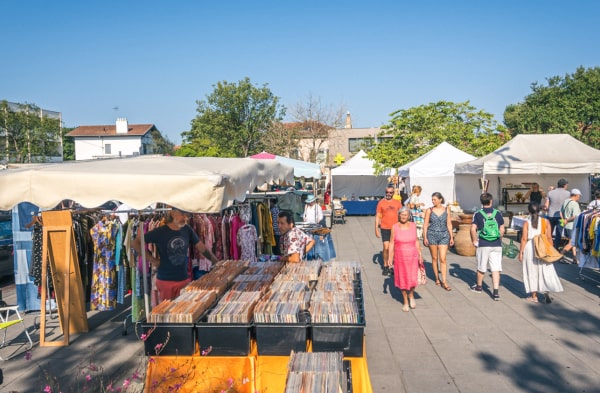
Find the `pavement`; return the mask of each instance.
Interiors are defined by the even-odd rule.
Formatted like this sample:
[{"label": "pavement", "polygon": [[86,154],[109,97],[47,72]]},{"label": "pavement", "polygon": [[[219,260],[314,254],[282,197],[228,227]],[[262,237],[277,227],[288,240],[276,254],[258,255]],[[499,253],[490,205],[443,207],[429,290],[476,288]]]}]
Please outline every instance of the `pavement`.
[{"label": "pavement", "polygon": [[[475,282],[475,257],[462,257],[451,251],[448,256],[450,292],[435,285],[428,251],[424,248],[425,263],[429,279],[428,284],[417,288],[416,309],[403,313],[400,291],[394,287],[393,278],[381,275],[381,240],[374,236],[374,216],[348,216],[345,224],[334,224],[332,234],[337,254],[336,261],[357,260],[361,263],[366,320],[366,355],[373,392],[420,392],[540,392],[600,392],[600,289],[593,279],[600,275],[592,272],[583,280],[577,265],[554,264],[564,286],[564,292],[552,295],[552,304],[525,301],[521,265],[517,259],[504,258],[499,301],[493,301],[490,290],[491,278],[487,273],[484,282],[484,292],[480,294],[469,291],[469,286]],[[59,378],[61,392],[84,391],[86,375],[91,375],[90,364],[102,367],[101,375],[107,382],[113,379],[118,387],[138,371],[142,375],[145,370],[143,346],[136,336],[130,323],[123,324],[131,308],[126,304],[114,311],[88,312],[89,332],[71,335],[70,345],[59,347],[39,347],[39,313],[26,313],[26,323],[36,344],[30,352],[32,358],[26,359],[24,348],[12,359],[0,363],[3,379],[0,392],[41,392],[50,376]],[[4,300],[11,305],[16,303],[13,283],[0,282]],[[143,391],[143,383],[133,380],[127,392]],[[58,335],[60,331],[57,320],[49,319],[50,333]],[[3,356],[9,348],[3,348],[0,352]]]}]

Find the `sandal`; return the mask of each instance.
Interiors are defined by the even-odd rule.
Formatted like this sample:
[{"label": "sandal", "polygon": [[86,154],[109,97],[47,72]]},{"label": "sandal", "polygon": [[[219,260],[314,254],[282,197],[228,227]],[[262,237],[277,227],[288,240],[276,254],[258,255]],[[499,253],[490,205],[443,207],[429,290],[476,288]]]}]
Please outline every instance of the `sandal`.
[{"label": "sandal", "polygon": [[409,307],[408,304],[404,304],[402,310],[403,312],[407,312],[409,311]]},{"label": "sandal", "polygon": [[539,303],[539,300],[536,298],[531,297],[527,297],[526,300],[527,300],[534,303]]},{"label": "sandal", "polygon": [[436,286],[440,286],[441,284],[440,280],[436,280],[435,283]]},{"label": "sandal", "polygon": [[450,291],[452,290],[450,286],[446,283],[443,283],[442,286],[442,288],[446,290],[446,291]]},{"label": "sandal", "polygon": [[410,299],[410,308],[412,309],[416,309],[416,303],[414,299]]}]

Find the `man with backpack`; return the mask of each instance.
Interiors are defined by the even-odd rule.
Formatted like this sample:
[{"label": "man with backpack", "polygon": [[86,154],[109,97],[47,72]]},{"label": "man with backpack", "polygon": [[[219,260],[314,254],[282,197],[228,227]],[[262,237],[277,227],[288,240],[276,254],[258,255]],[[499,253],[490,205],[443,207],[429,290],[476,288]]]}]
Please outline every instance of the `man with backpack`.
[{"label": "man with backpack", "polygon": [[504,224],[504,220],[500,212],[492,207],[493,199],[490,193],[481,193],[480,200],[483,208],[474,213],[470,232],[472,241],[476,248],[477,272],[476,284],[470,287],[471,291],[478,293],[482,292],[483,281],[488,264],[492,273],[493,295],[493,299],[497,301],[500,300],[499,292],[500,276],[502,269],[502,238],[505,231]]}]

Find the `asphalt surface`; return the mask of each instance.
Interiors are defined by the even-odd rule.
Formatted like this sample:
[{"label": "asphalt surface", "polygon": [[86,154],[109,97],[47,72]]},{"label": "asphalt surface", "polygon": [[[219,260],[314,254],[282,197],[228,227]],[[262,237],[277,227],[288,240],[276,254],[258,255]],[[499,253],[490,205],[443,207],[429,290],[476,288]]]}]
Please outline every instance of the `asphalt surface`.
[{"label": "asphalt surface", "polygon": [[[429,283],[417,289],[416,309],[403,313],[401,292],[393,286],[393,278],[381,275],[381,240],[374,236],[374,217],[347,216],[346,224],[335,224],[332,233],[337,253],[337,260],[357,260],[361,263],[366,317],[366,354],[373,392],[487,392],[600,392],[600,289],[592,280],[581,280],[579,268],[574,265],[555,264],[565,291],[552,296],[554,302],[536,304],[526,301],[522,280],[521,265],[516,259],[504,259],[500,291],[501,301],[493,302],[489,288],[491,277],[486,273],[483,294],[472,293],[468,288],[475,280],[475,258],[460,256],[451,251],[448,255],[450,292],[435,285],[428,251],[424,250]],[[137,338],[130,323],[123,323],[130,311],[127,303],[113,312],[88,312],[89,332],[72,335],[70,345],[61,347],[39,347],[39,312],[25,315],[28,329],[36,343],[27,359],[23,348],[17,348],[17,356],[0,363],[3,379],[0,392],[40,392],[56,376],[62,392],[81,391],[86,386],[85,375],[90,375],[89,364],[100,367],[103,378],[120,386],[138,370],[143,375],[145,368],[142,344]],[[6,279],[0,282],[4,300],[11,305],[16,303],[14,284]],[[49,320],[48,338],[56,337],[61,332],[55,318]],[[133,380],[127,392],[142,391],[142,383]],[[590,272],[586,276],[600,279],[600,275]],[[4,356],[9,348],[3,348],[0,353]],[[11,328],[9,339],[15,336]]]}]

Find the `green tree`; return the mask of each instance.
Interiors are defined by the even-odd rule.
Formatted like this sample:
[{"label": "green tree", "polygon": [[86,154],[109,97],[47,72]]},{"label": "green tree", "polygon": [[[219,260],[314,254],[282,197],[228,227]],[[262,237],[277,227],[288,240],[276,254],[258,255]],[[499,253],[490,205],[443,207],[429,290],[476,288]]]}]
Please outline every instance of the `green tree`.
[{"label": "green tree", "polygon": [[60,118],[45,115],[43,110],[33,104],[10,104],[6,101],[0,101],[0,153],[4,161],[21,163],[26,162],[44,162],[50,157],[56,157],[61,155],[60,147],[61,143],[61,137],[60,133],[61,127]]},{"label": "green tree", "polygon": [[150,133],[152,138],[152,150],[154,154],[173,155],[174,153],[174,143],[169,140],[168,137],[163,136],[157,129],[153,129]]},{"label": "green tree", "polygon": [[522,134],[543,134],[566,133],[594,148],[600,148],[600,67],[589,68],[579,67],[574,74],[568,74],[563,77],[555,76],[547,79],[547,85],[535,83],[531,85],[532,93],[525,97],[524,102],[507,106],[504,113],[504,122],[511,135]]},{"label": "green tree", "polygon": [[[219,82],[214,86],[214,91],[206,97],[206,101],[197,101],[198,106],[197,110],[198,114],[192,121],[192,126],[190,131],[182,133],[184,143],[193,145],[192,150],[205,146],[207,147],[196,152],[201,155],[216,151],[218,156],[229,157],[244,157],[262,150],[262,137],[274,121],[281,121],[285,114],[285,108],[279,104],[279,98],[273,95],[266,84],[261,87],[254,86],[248,77],[236,83],[230,83],[226,81]],[[204,143],[208,140],[209,146]]]},{"label": "green tree", "polygon": [[63,160],[68,161],[75,160],[75,153],[74,138],[65,136],[75,128],[63,128],[62,134],[63,142]]},{"label": "green tree", "polygon": [[367,156],[376,162],[375,168],[379,173],[386,168],[397,168],[423,155],[445,141],[461,150],[476,156],[481,156],[493,151],[508,140],[503,127],[493,119],[493,115],[477,109],[468,102],[456,103],[445,101],[438,102],[396,111],[391,114],[390,124],[383,126],[379,136],[381,141],[368,151]]}]

